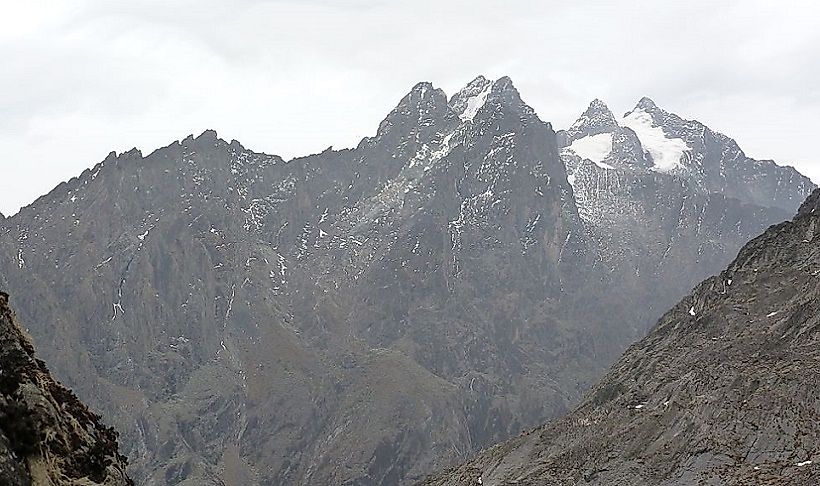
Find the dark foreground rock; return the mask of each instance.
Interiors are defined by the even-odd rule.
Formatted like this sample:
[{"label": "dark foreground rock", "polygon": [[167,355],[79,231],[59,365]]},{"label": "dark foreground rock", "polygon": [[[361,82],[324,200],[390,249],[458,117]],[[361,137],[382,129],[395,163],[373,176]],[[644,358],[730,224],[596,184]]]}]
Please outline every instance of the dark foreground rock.
[{"label": "dark foreground rock", "polygon": [[125,472],[126,459],[118,453],[117,434],[112,428],[105,427],[97,416],[78,400],[72,392],[52,379],[44,363],[35,357],[32,344],[15,321],[14,315],[8,305],[8,295],[0,291],[0,485],[14,486],[37,485],[133,485]]},{"label": "dark foreground rock", "polygon": [[577,409],[563,418],[487,450],[468,463],[426,480],[425,485],[667,485],[816,485],[820,479],[820,236],[820,213],[816,210],[820,192],[816,189],[793,220],[774,226],[745,246],[733,263],[718,276],[708,279],[667,313],[647,337],[631,347]]}]

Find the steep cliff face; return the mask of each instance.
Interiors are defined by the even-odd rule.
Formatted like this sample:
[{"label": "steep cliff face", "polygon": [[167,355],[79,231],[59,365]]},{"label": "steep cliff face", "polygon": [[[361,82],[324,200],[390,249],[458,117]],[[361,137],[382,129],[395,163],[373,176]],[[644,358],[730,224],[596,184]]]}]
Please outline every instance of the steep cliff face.
[{"label": "steep cliff face", "polygon": [[17,323],[8,303],[8,294],[0,292],[0,382],[0,484],[11,486],[87,484],[116,485],[133,485],[125,472],[126,460],[118,451],[116,432],[102,424],[98,416],[86,408],[71,391],[54,381],[44,363],[35,357],[32,344]]},{"label": "steep cliff face", "polygon": [[563,418],[486,451],[467,464],[428,480],[426,484],[468,485],[545,484],[601,485],[620,484],[670,485],[725,484],[813,485],[820,476],[820,296],[818,277],[820,266],[820,215],[817,211],[820,190],[814,191],[793,220],[774,226],[745,246],[727,269],[697,286],[694,291],[667,313],[647,337],[631,347],[578,408]]},{"label": "steep cliff face", "polygon": [[[110,157],[0,224],[0,282],[15,290],[16,303],[44,356],[65,381],[121,430],[133,477],[142,484],[404,484],[566,411],[662,310],[645,302],[683,296],[690,276],[645,269],[612,257],[602,226],[594,227],[567,170],[575,169],[561,157],[555,132],[522,99],[508,77],[493,81],[480,77],[450,98],[427,82],[416,85],[378,127],[354,149],[324,152],[288,161],[252,151],[208,131],[144,155],[135,150]],[[618,250],[634,256],[650,247],[670,246],[670,258],[693,253],[706,234],[680,224],[675,230],[631,238]],[[766,207],[743,213],[743,231],[755,232],[776,220]],[[705,244],[702,250],[722,266],[741,245],[730,237],[717,251]],[[666,196],[672,208],[688,197],[688,186]],[[726,220],[733,202],[704,217]],[[726,225],[712,225],[709,231],[721,238]]]}]

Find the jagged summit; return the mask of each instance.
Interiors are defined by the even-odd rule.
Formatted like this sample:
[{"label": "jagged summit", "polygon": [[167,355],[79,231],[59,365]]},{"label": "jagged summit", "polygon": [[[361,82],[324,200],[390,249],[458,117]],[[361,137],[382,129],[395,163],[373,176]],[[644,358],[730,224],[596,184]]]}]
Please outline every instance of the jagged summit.
[{"label": "jagged summit", "polygon": [[424,81],[425,82],[420,82],[413,86],[413,87],[407,96],[411,98],[418,97],[423,99],[434,96],[444,93],[439,89],[435,88],[432,82]]},{"label": "jagged summit", "polygon": [[497,79],[494,84],[501,91],[505,91],[509,90],[514,91],[518,94],[518,91],[510,77],[505,75]]},{"label": "jagged summit", "polygon": [[218,133],[212,129],[205,129],[200,135],[196,137],[197,140],[204,141],[211,141],[219,139]]},{"label": "jagged summit", "polygon": [[587,108],[566,132],[567,139],[574,140],[586,136],[597,135],[603,133],[610,133],[618,129],[618,124],[613,114],[607,105],[601,100],[596,98],[591,102]]},{"label": "jagged summit", "polygon": [[494,81],[487,79],[483,75],[479,75],[452,96],[449,102],[450,107],[459,117],[463,121],[472,121],[482,108],[489,102],[497,108],[507,107],[524,112],[535,113],[532,109],[522,101],[519,93],[509,76],[504,76]]},{"label": "jagged summit", "polygon": [[659,108],[653,100],[648,97],[644,96],[639,101],[634,108],[647,111],[653,111],[659,109]]},{"label": "jagged summit", "polygon": [[[595,176],[586,177],[588,171],[619,170],[638,174],[648,171],[660,174],[667,174],[696,187],[704,193],[718,193],[744,201],[765,206],[772,204],[784,209],[794,208],[814,186],[810,181],[790,167],[779,166],[769,161],[758,161],[747,157],[735,141],[695,120],[689,120],[661,108],[650,98],[642,97],[633,109],[619,118],[612,117],[605,104],[596,99],[570,128],[559,133],[559,144],[563,147],[562,155],[577,189],[589,182],[591,191],[599,191]],[[594,164],[584,165],[584,159]],[[784,187],[797,188],[784,191]],[[780,183],[770,183],[778,178]],[[589,203],[585,198],[582,204]]]},{"label": "jagged summit", "polygon": [[459,93],[466,92],[476,92],[481,90],[485,87],[493,83],[493,80],[488,79],[483,75],[478,75],[463,88],[457,92],[455,96]]},{"label": "jagged summit", "polygon": [[377,132],[377,138],[395,136],[402,137],[404,132],[411,126],[421,125],[415,128],[422,133],[430,132],[434,120],[448,117],[447,95],[439,88],[435,88],[431,82],[419,82],[399,102],[397,106],[393,109],[381,123]]},{"label": "jagged summit", "polygon": [[481,74],[452,96],[449,102],[450,106],[458,115],[462,120],[467,120],[472,121],[475,116],[485,103],[493,88],[494,82],[487,79]]}]

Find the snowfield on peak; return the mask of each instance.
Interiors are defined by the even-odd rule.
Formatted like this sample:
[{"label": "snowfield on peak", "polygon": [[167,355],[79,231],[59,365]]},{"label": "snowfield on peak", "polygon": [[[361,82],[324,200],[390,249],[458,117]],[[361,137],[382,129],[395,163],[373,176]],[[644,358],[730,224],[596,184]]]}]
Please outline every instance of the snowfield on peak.
[{"label": "snowfield on peak", "polygon": [[642,109],[637,109],[625,115],[620,121],[619,125],[632,129],[635,133],[644,149],[651,155],[654,162],[654,169],[661,172],[668,172],[680,167],[683,154],[691,149],[685,141],[679,138],[668,138],[660,126],[655,126],[651,115]]},{"label": "snowfield on peak", "polygon": [[467,105],[463,112],[458,116],[464,121],[472,121],[475,116],[485,103],[492,89],[494,83],[489,82],[481,91],[474,95],[470,96],[467,100]]},{"label": "snowfield on peak", "polygon": [[564,149],[574,153],[580,157],[591,161],[600,167],[607,169],[612,169],[613,167],[607,164],[601,162],[608,157],[612,150],[613,142],[612,133],[602,133],[600,134],[583,137],[573,141],[570,146]]}]

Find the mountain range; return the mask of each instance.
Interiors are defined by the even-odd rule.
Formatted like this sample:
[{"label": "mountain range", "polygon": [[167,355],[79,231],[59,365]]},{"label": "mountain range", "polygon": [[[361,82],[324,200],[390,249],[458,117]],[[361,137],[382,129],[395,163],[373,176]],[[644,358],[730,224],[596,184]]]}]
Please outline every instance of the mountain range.
[{"label": "mountain range", "polygon": [[359,146],[289,160],[253,151],[206,130],[145,155],[136,149],[109,157],[0,223],[0,286],[11,293],[17,311],[55,374],[120,431],[131,476],[140,484],[407,484],[570,410],[615,360],[696,283],[728,264],[746,241],[791,215],[815,186],[794,169],[748,158],[730,138],[663,110],[646,98],[620,119],[596,99],[571,128],[557,133],[524,102],[509,77],[491,81],[480,76],[450,97],[429,83],[418,83]]}]

